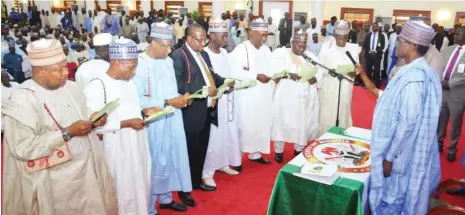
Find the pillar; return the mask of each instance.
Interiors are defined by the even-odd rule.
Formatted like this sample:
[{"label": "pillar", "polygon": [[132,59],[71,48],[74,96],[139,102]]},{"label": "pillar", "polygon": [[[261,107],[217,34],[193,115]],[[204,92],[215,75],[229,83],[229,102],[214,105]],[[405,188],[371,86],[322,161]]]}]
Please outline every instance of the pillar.
[{"label": "pillar", "polygon": [[316,18],[317,22],[317,26],[321,26],[323,25],[324,15],[324,7],[325,3],[324,0],[315,0],[311,1],[311,15],[310,13],[311,18]]},{"label": "pillar", "polygon": [[212,20],[217,18],[221,18],[221,14],[223,13],[223,4],[221,0],[213,0],[212,3],[212,16],[214,17],[210,17],[213,19]]},{"label": "pillar", "polygon": [[142,0],[141,3],[141,8],[144,13],[144,17],[147,17],[151,9],[151,3],[150,1],[152,0]]},{"label": "pillar", "polygon": [[92,10],[92,12],[95,8],[95,1],[93,0],[85,0],[85,3],[86,11]]},{"label": "pillar", "polygon": [[[8,11],[7,16],[9,16],[10,11],[11,13],[11,9],[13,6],[13,1],[4,1],[7,8],[7,13]],[[27,12],[27,7],[26,10]]]}]

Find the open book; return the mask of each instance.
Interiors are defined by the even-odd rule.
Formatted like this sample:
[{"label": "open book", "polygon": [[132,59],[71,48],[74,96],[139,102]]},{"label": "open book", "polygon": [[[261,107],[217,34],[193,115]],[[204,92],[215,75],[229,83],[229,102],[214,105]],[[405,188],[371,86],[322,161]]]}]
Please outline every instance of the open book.
[{"label": "open book", "polygon": [[109,112],[109,111],[114,109],[119,103],[120,99],[119,98],[115,100],[106,104],[103,108],[96,113],[91,119],[91,121],[95,123],[96,122],[102,117]]}]

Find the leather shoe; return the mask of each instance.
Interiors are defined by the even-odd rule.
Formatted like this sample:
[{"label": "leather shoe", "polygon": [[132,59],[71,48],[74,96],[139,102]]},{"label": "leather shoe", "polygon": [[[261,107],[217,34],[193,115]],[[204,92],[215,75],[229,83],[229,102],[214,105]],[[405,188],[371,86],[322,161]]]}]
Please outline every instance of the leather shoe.
[{"label": "leather shoe", "polygon": [[457,196],[461,196],[465,197],[465,188],[457,188],[453,189],[447,189],[445,192],[448,194]]},{"label": "leather shoe", "polygon": [[216,190],[216,187],[215,186],[211,186],[206,184],[201,184],[200,187],[202,190],[207,191],[212,191]]},{"label": "leather shoe", "polygon": [[178,192],[178,196],[179,198],[183,203],[184,204],[188,206],[194,207],[196,206],[196,202],[193,199],[189,192]]},{"label": "leather shoe", "polygon": [[439,148],[439,152],[443,152],[443,144],[444,143],[440,142],[438,148]]},{"label": "leather shoe", "polygon": [[271,162],[266,159],[265,159],[262,157],[258,158],[260,159],[252,159],[254,160],[250,159],[250,160],[255,162],[259,162],[257,163],[268,165],[266,164],[271,164]]},{"label": "leather shoe", "polygon": [[282,163],[283,161],[283,153],[276,153],[275,158],[276,162],[278,163]]},{"label": "leather shoe", "polygon": [[296,156],[300,154],[301,152],[294,150],[294,156]]},{"label": "leather shoe", "polygon": [[454,162],[456,159],[456,154],[454,153],[448,153],[447,160],[449,162]]},{"label": "leather shoe", "polygon": [[242,165],[239,166],[231,167],[234,171],[235,170],[240,173],[241,171],[242,173]]},{"label": "leather shoe", "polygon": [[174,201],[170,202],[172,203],[166,204],[159,204],[161,210],[162,209],[171,209],[175,211],[185,212],[188,209],[187,206],[181,204]]}]

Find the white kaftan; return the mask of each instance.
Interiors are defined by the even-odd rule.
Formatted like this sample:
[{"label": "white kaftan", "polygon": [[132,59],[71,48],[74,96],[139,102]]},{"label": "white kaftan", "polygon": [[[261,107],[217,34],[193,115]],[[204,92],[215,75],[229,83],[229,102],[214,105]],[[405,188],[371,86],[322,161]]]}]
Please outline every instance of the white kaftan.
[{"label": "white kaftan", "polygon": [[276,37],[277,39],[278,30],[277,26],[275,24],[272,24],[268,25],[268,33],[274,33],[274,35],[269,35],[267,36],[266,45],[272,49],[273,50],[275,50],[277,46],[277,42]]},{"label": "white kaftan", "polygon": [[[336,125],[339,83],[338,79],[329,75],[328,71],[320,67],[319,70],[323,73],[323,78],[318,81],[321,88],[319,92],[320,106],[320,134],[327,132],[332,127]],[[338,65],[353,64],[345,53],[346,51],[350,52],[356,62],[358,62],[358,58],[360,51],[360,47],[356,44],[346,43],[346,47],[338,47],[335,43],[328,49],[319,56],[320,63],[331,69],[336,69]],[[341,82],[340,108],[339,113],[339,127],[346,128],[352,127],[351,108],[353,85],[344,79]]]},{"label": "white kaftan", "polygon": [[108,69],[110,64],[106,61],[101,59],[95,59],[86,62],[79,66],[75,75],[75,80],[83,89],[94,79],[103,75],[107,72]]},{"label": "white kaftan", "polygon": [[[113,180],[110,175],[97,137],[94,132],[85,136],[73,137],[67,144],[64,140],[58,125],[54,123],[53,117],[61,127],[67,127],[79,120],[88,120],[85,108],[85,99],[81,89],[73,82],[67,81],[65,85],[55,90],[47,90],[32,80],[27,80],[13,91],[9,100],[2,103],[2,114],[4,114],[5,134],[3,179],[4,183],[3,190],[2,214],[15,215],[60,215],[64,214],[75,215],[89,214],[98,215],[117,215],[116,191]],[[55,149],[64,145],[68,145],[72,157],[71,161],[32,173],[28,173],[25,167],[29,160],[34,160],[50,156]],[[49,115],[45,106],[50,110]]]},{"label": "white kaftan", "polygon": [[[273,112],[272,110],[273,100],[274,80],[269,80],[271,81],[265,84],[258,81],[256,86],[245,89],[237,90],[235,94],[237,101],[237,108],[235,112],[238,121],[239,133],[239,140],[242,146],[242,151],[248,153],[255,153],[259,152],[269,154],[270,152],[270,141]],[[263,74],[271,77],[275,73],[273,67],[273,56],[269,48],[265,44],[258,49],[253,46],[250,41],[245,41],[237,46],[230,54],[231,66],[233,77],[239,80],[256,80],[258,74]]]},{"label": "white kaftan", "polygon": [[[316,84],[311,85],[307,82],[303,83],[289,79],[282,79],[276,87],[274,98],[274,117],[271,138],[274,141],[283,141],[297,144],[302,147],[306,145],[308,141],[318,137],[319,132],[318,127],[319,102]],[[293,53],[291,48],[278,48],[273,53],[276,63],[276,69],[279,71],[286,70],[292,73],[299,74],[298,68],[301,65],[313,66],[306,62],[302,56],[298,56]],[[321,79],[322,71],[318,71],[316,75],[317,80]],[[307,53],[313,60],[317,60],[317,56]]]},{"label": "white kaftan", "polygon": [[149,153],[148,136],[145,128],[141,130],[137,131],[131,128],[121,128],[120,124],[122,121],[134,118],[141,118],[141,110],[138,95],[135,86],[132,81],[116,80],[106,74],[95,80],[90,82],[84,91],[86,95],[88,112],[92,113],[101,109],[104,105],[105,95],[107,103],[119,98],[121,103],[114,110],[109,113],[107,120],[106,125],[96,130],[96,133],[103,134],[103,148],[109,167],[111,173],[116,182],[118,198],[118,203],[119,215],[137,215],[148,214],[148,202],[150,186],[151,159]]},{"label": "white kaftan", "polygon": [[[211,126],[209,143],[204,168],[204,172],[211,172],[229,166],[241,166],[241,155],[240,150],[238,129],[236,124],[237,122],[236,116],[238,107],[236,105],[237,102],[235,97],[235,93],[234,91],[229,94],[224,94],[218,101],[218,127],[214,125]],[[220,54],[213,53],[208,47],[204,49],[208,54],[214,70],[217,74],[224,78],[229,78],[233,76],[232,72],[231,72],[228,60],[228,54],[226,50],[222,48]],[[203,177],[206,177],[204,173]]]}]

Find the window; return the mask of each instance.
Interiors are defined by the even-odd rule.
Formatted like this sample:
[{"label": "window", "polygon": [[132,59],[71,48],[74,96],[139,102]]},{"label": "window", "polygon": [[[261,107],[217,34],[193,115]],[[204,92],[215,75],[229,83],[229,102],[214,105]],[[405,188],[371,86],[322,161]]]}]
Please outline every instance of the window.
[{"label": "window", "polygon": [[198,5],[199,11],[204,14],[205,17],[212,17],[212,2],[199,2]]},{"label": "window", "polygon": [[355,20],[360,21],[372,21],[373,19],[373,17],[374,9],[364,8],[346,8],[342,7],[341,10],[340,19],[348,21],[349,23]]},{"label": "window", "polygon": [[173,13],[173,17],[179,18],[179,10],[177,10],[181,7],[184,7],[184,1],[165,1],[165,11],[166,13],[171,12]]},{"label": "window", "polygon": [[393,11],[394,21],[396,23],[403,24],[409,20],[411,16],[418,16],[431,17],[431,11],[410,10],[409,10],[395,10]]}]

